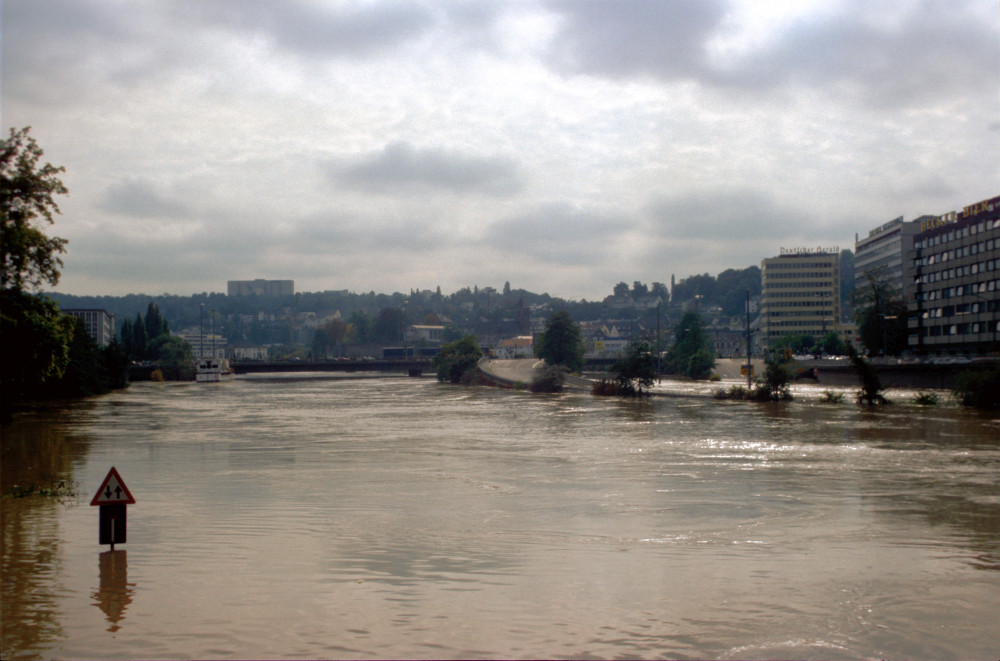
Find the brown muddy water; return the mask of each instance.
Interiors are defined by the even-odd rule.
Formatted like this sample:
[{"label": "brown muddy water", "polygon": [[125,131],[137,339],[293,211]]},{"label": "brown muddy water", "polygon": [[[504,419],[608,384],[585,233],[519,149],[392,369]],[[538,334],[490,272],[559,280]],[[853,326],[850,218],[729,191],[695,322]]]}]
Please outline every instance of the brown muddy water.
[{"label": "brown muddy water", "polygon": [[[427,378],[244,378],[228,384],[135,384],[127,391],[73,404],[33,408],[2,429],[2,490],[18,485],[76,484],[75,498],[2,498],[2,658],[647,658],[996,659],[1000,653],[1000,422],[950,405],[921,409],[902,400],[882,412],[821,402],[821,390],[798,389],[796,402],[774,405],[715,402],[703,386],[663,386],[660,390],[687,395],[632,402],[572,393],[552,396],[441,385]],[[112,554],[98,544],[98,511],[89,501],[114,465],[138,502],[128,507],[128,541]]]}]

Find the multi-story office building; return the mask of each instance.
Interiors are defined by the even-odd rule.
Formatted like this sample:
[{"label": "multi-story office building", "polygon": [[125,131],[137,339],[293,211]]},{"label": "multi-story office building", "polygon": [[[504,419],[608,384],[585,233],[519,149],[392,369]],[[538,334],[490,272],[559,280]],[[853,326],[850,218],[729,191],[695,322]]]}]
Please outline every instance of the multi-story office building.
[{"label": "multi-story office building", "polygon": [[278,296],[290,296],[294,294],[294,280],[272,280],[256,279],[254,280],[240,280],[227,282],[227,292],[229,296],[238,296],[251,295],[275,297]]},{"label": "multi-story office building", "polygon": [[760,328],[758,336],[758,351],[764,351],[783,335],[811,334],[817,341],[831,331],[838,333],[845,341],[849,339],[847,330],[841,322],[840,285],[840,258],[838,248],[825,249],[800,249],[785,251],[778,257],[763,259],[762,264],[762,286]]},{"label": "multi-story office building", "polygon": [[927,220],[927,216],[905,223],[902,216],[879,227],[872,229],[865,238],[855,237],[855,256],[854,279],[856,291],[862,291],[869,287],[869,276],[873,276],[890,285],[897,294],[902,296],[904,289],[904,255],[912,251],[913,237],[920,232],[921,222]]},{"label": "multi-story office building", "polygon": [[996,354],[1000,349],[998,341],[1000,334],[1000,195],[965,207],[959,212],[954,211],[924,220],[905,262],[905,293],[908,304],[909,348],[919,355],[935,356]]},{"label": "multi-story office building", "polygon": [[94,339],[99,346],[107,346],[115,337],[115,323],[114,316],[105,310],[101,309],[61,309],[62,312],[81,319],[85,324],[89,333]]}]

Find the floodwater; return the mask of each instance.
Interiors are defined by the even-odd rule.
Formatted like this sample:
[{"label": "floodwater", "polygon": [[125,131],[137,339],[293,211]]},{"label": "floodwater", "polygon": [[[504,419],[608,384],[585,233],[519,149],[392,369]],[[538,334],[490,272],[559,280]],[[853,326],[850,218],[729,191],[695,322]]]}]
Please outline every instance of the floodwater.
[{"label": "floodwater", "polygon": [[[76,484],[75,498],[2,498],[2,658],[647,658],[996,659],[1000,651],[1000,420],[950,405],[926,409],[901,402],[881,412],[822,402],[818,390],[799,389],[797,402],[775,405],[717,402],[697,392],[636,402],[574,394],[549,395],[441,385],[427,378],[246,378],[224,384],[135,384],[127,391],[68,405],[40,407],[19,415],[3,432],[2,486]],[[127,543],[110,552],[98,543],[98,509],[88,503],[113,465],[137,501],[128,507]]]}]

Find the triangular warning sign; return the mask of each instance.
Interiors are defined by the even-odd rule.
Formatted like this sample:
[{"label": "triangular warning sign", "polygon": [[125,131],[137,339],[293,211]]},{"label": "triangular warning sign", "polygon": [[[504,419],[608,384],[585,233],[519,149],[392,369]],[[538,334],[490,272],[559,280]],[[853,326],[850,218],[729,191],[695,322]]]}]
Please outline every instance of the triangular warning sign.
[{"label": "triangular warning sign", "polygon": [[121,478],[116,469],[112,467],[102,483],[99,489],[90,504],[94,506],[102,505],[123,504],[134,504],[136,501]]}]

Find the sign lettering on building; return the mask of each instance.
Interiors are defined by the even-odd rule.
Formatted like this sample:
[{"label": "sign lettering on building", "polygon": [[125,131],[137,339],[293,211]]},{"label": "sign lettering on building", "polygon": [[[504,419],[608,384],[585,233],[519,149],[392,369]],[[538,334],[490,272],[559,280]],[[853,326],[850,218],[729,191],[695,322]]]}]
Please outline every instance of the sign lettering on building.
[{"label": "sign lettering on building", "polygon": [[840,250],[838,246],[826,247],[819,246],[821,247],[810,248],[804,247],[780,248],[780,254],[784,255],[805,254],[839,254]]}]

